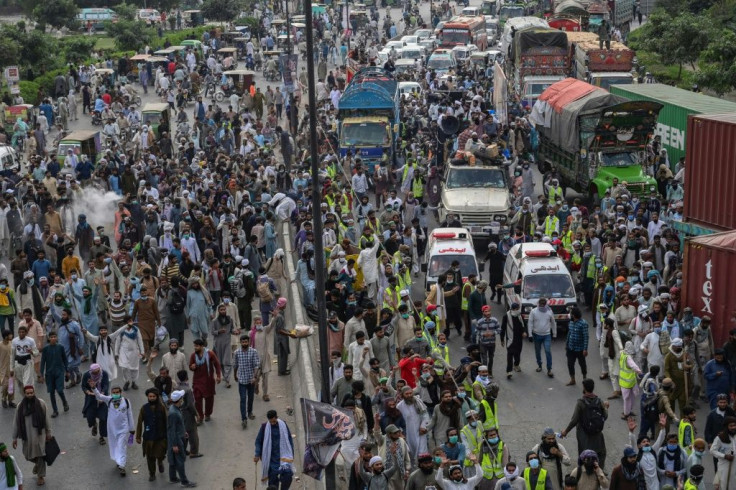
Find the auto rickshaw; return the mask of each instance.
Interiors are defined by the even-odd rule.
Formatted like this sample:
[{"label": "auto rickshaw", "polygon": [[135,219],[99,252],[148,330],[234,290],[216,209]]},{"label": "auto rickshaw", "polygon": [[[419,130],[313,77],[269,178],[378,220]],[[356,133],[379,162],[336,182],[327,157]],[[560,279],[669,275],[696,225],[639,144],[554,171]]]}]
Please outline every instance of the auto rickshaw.
[{"label": "auto rickshaw", "polygon": [[37,111],[32,104],[19,104],[21,105],[8,106],[5,110],[5,124],[4,129],[9,138],[14,133],[13,128],[16,123],[18,118],[21,118],[31,128],[35,127],[36,115]]},{"label": "auto rickshaw", "polygon": [[246,46],[249,39],[245,37],[237,37],[233,39],[233,46],[237,49],[238,53],[238,58],[245,58],[246,52]]},{"label": "auto rickshaw", "polygon": [[110,87],[114,86],[116,75],[115,70],[108,68],[95,68],[94,75],[97,80],[96,86],[105,86]]},{"label": "auto rickshaw", "polygon": [[[249,90],[254,80],[255,72],[249,70],[237,69],[233,70],[224,71],[223,75],[229,78],[232,82],[234,91],[237,95],[242,96],[245,92]],[[215,92],[215,100],[218,102],[222,102],[227,95],[220,89]]]},{"label": "auto rickshaw", "polygon": [[176,46],[171,46],[168,48],[162,49],[154,52],[154,56],[155,55],[167,58],[171,61],[175,61],[177,55],[181,56],[181,51],[185,52],[187,47],[178,45]]},{"label": "auto rickshaw", "polygon": [[56,159],[63,168],[64,161],[70,149],[79,159],[82,155],[86,155],[89,160],[95,164],[102,155],[102,140],[100,131],[80,130],[71,133],[61,139],[58,146]]},{"label": "auto rickshaw", "polygon": [[189,39],[181,41],[181,45],[188,49],[192,49],[194,52],[198,62],[202,61],[204,57],[202,42],[198,40]]},{"label": "auto rickshaw", "polygon": [[147,103],[142,110],[142,125],[149,125],[157,137],[160,137],[159,128],[163,122],[167,128],[171,129],[171,123],[172,119],[170,111],[170,106],[166,103]]},{"label": "auto rickshaw", "polygon": [[187,27],[194,27],[204,25],[204,17],[201,10],[187,10],[183,12],[183,19]]},{"label": "auto rickshaw", "polygon": [[228,57],[233,57],[233,62],[231,68],[237,68],[238,62],[237,63],[238,57],[238,52],[237,48],[233,47],[228,47],[224,48],[220,48],[216,53],[224,59]]},{"label": "auto rickshaw", "polygon": [[224,32],[221,37],[221,38],[225,43],[228,47],[233,45],[233,39],[237,37],[241,37],[242,35],[238,30],[234,31]]},{"label": "auto rickshaw", "polygon": [[139,70],[138,65],[142,63],[145,67],[145,64],[151,56],[147,54],[138,54],[129,58],[129,72],[128,76],[133,79],[138,80],[139,76]]},{"label": "auto rickshaw", "polygon": [[351,9],[349,13],[349,18],[350,24],[354,31],[360,30],[366,25],[370,22],[367,10],[363,9],[357,9],[353,10]]}]

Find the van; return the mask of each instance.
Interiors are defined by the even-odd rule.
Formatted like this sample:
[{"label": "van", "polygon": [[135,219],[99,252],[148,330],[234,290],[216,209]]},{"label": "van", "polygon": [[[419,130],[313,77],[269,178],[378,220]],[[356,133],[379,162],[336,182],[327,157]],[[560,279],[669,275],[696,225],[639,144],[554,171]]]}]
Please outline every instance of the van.
[{"label": "van", "polygon": [[159,11],[155,9],[139,9],[137,12],[137,16],[138,20],[145,22],[157,23],[161,21],[161,15]]},{"label": "van", "polygon": [[458,261],[464,283],[470,274],[478,275],[478,266],[472,238],[470,232],[464,228],[436,228],[430,232],[425,255],[426,259],[425,265],[426,269],[425,290],[429,290],[431,285],[436,283],[439,277],[448,271],[453,261]]},{"label": "van", "polygon": [[96,30],[104,29],[105,21],[117,22],[118,16],[113,10],[106,8],[82,8],[77,15],[77,20],[80,22],[82,29],[86,29],[88,23]]},{"label": "van", "polygon": [[577,297],[571,276],[562,259],[558,256],[551,244],[542,242],[516,244],[508,253],[504,268],[503,281],[507,286],[505,297],[508,307],[513,303],[518,303],[521,307],[523,320],[527,320],[530,312],[537,304],[540,297],[546,297],[552,310],[556,321],[567,323],[569,319],[569,311],[572,307],[577,306]]},{"label": "van", "polygon": [[20,174],[21,169],[21,160],[18,154],[12,146],[5,144],[0,144],[0,176],[9,177]]},{"label": "van", "polygon": [[460,15],[463,16],[470,17],[474,17],[482,15],[482,8],[480,7],[474,6],[470,6],[462,9]]}]

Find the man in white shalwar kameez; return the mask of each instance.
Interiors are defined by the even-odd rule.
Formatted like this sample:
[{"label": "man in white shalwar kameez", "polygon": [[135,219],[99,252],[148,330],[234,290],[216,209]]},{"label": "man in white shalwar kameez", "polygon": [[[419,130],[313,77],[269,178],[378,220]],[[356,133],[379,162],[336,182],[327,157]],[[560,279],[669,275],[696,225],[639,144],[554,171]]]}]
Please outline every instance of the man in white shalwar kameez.
[{"label": "man in white shalwar kameez", "polygon": [[415,466],[418,454],[428,452],[427,437],[427,426],[430,421],[426,407],[422,401],[415,396],[411,387],[405,386],[402,391],[402,401],[399,402],[396,407],[402,414],[406,425],[406,437],[412,461]]},{"label": "man in white shalwar kameez", "polygon": [[35,374],[33,357],[40,356],[35,342],[32,338],[27,336],[27,327],[23,325],[18,327],[18,336],[13,339],[11,343],[11,376],[15,376],[15,386],[20,387],[30,386],[35,386]]},{"label": "man in white shalwar kameez", "polygon": [[110,397],[99,392],[95,386],[94,381],[90,380],[90,387],[94,387],[94,391],[96,399],[108,404],[107,429],[109,444],[110,458],[117,464],[120,475],[125,476],[126,472],[125,468],[127,460],[127,449],[132,440],[135,430],[132,408],[128,399],[123,397],[121,388],[118,386],[112,388]]},{"label": "man in white shalwar kameez", "polygon": [[272,333],[275,323],[270,321],[268,325],[264,326],[260,317],[254,318],[254,323],[250,331],[251,347],[258,352],[260,360],[260,365],[259,369],[260,377],[256,382],[255,393],[259,394],[259,380],[261,385],[262,397],[264,401],[271,401],[268,392],[268,377],[271,370],[271,361],[270,352],[273,352],[273,338]]},{"label": "man in white shalwar kameez", "polygon": [[104,371],[108,373],[108,378],[111,383],[117,376],[117,364],[115,358],[115,342],[112,337],[108,335],[108,330],[106,325],[99,325],[99,336],[93,335],[84,328],[83,331],[85,338],[96,345],[96,356],[95,361]]},{"label": "man in white shalwar kameez", "polygon": [[122,389],[127,390],[132,385],[133,390],[138,388],[136,383],[139,375],[140,361],[144,353],[144,347],[141,332],[133,323],[132,318],[126,314],[125,319],[126,323],[125,327],[117,330],[111,337],[115,337],[115,354],[118,359],[118,364],[121,369],[125,383]]}]

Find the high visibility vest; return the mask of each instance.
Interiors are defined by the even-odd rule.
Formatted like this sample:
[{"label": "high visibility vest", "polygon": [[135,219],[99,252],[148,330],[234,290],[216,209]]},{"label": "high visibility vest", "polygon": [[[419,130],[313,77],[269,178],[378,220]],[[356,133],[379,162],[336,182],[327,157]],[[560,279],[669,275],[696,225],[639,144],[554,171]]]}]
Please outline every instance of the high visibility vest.
[{"label": "high visibility vest", "polygon": [[595,264],[596,256],[592,253],[589,259],[586,273],[586,277],[590,279],[591,279],[595,278],[596,268],[595,269]]},{"label": "high visibility vest", "polygon": [[485,399],[481,401],[481,406],[485,413],[485,421],[483,425],[484,430],[488,430],[492,428],[498,428],[497,404],[494,400],[493,405],[493,409],[491,409],[491,405]]},{"label": "high visibility vest", "polygon": [[335,180],[334,179],[337,173],[337,169],[334,163],[331,163],[331,164],[327,166],[327,173],[331,180]]},{"label": "high visibility vest", "polygon": [[[693,433],[693,429],[692,424],[684,419],[681,419],[679,424],[678,431],[678,441],[679,445],[683,448],[688,456],[693,452],[691,446],[694,440]],[[689,440],[690,444],[686,445],[685,435],[689,431],[690,433]]]},{"label": "high visibility vest", "polygon": [[[398,307],[399,292],[400,290],[397,285],[393,290],[390,288],[386,288],[384,291],[384,297],[383,308],[387,308],[395,312]],[[397,304],[396,307],[391,306],[388,300],[389,298],[394,299]]]},{"label": "high visibility vest", "polygon": [[553,216],[551,220],[549,216],[544,220],[545,236],[551,237],[553,232],[558,231],[559,217]]},{"label": "high visibility vest", "polygon": [[376,218],[374,222],[372,222],[368,219],[366,219],[365,225],[374,233],[378,235],[381,234],[381,225],[379,220],[377,219]]},{"label": "high visibility vest", "polygon": [[340,215],[342,216],[346,216],[350,214],[350,202],[348,198],[349,197],[343,196],[341,200],[337,203],[340,209]]},{"label": "high visibility vest", "polygon": [[559,186],[555,187],[550,187],[548,191],[548,196],[550,204],[551,203],[553,203],[556,199],[558,197],[562,198],[563,196],[562,188]]},{"label": "high visibility vest", "polygon": [[412,186],[412,191],[416,199],[420,199],[423,197],[424,187],[424,183],[423,183],[421,178],[417,177],[417,178],[413,179]]},{"label": "high visibility vest", "polygon": [[693,484],[689,479],[685,482],[684,486],[684,490],[699,490],[697,485]]},{"label": "high visibility vest", "polygon": [[572,237],[572,233],[573,232],[569,231],[565,234],[563,234],[561,239],[563,246],[569,253],[573,253],[572,244],[573,240]]},{"label": "high visibility vest", "polygon": [[[438,344],[432,349],[432,352],[438,354],[445,362],[448,367],[450,364],[450,351],[449,346],[445,345],[445,347],[443,347]],[[437,367],[440,364],[435,364],[435,372],[440,376],[444,374],[444,367],[441,368]]]},{"label": "high visibility vest", "polygon": [[527,467],[523,472],[523,476],[525,483],[526,490],[545,490],[545,487],[547,472],[545,469],[540,469],[536,485],[534,489],[531,488],[530,481],[530,471],[531,469]]},{"label": "high visibility vest", "polygon": [[325,195],[325,197],[324,198],[328,205],[329,210],[332,211],[334,210],[334,205],[335,203],[334,198],[329,195]]},{"label": "high visibility vest", "polygon": [[495,459],[492,460],[489,453],[484,453],[481,462],[481,466],[483,473],[485,479],[501,478],[504,477],[504,467],[502,461],[504,445],[502,441],[499,441]]},{"label": "high visibility vest", "polygon": [[629,368],[627,362],[629,355],[622,351],[620,355],[619,362],[620,371],[619,372],[619,384],[621,388],[632,389],[636,384],[636,375],[633,369]]},{"label": "high visibility vest", "polygon": [[397,274],[397,281],[399,289],[405,289],[410,290],[412,283],[411,274],[408,267],[402,276],[402,274]]},{"label": "high visibility vest", "polygon": [[404,166],[404,168],[402,178],[402,184],[406,181],[409,169],[410,168],[416,170],[416,163],[411,163],[413,164],[408,164]]},{"label": "high visibility vest", "polygon": [[[423,335],[425,339],[429,345],[429,348],[430,352],[434,351],[437,346],[438,346],[438,342],[436,338],[431,335],[425,330],[423,334]],[[439,370],[436,371],[439,372]]]},{"label": "high visibility vest", "polygon": [[[466,455],[473,453],[477,453],[480,442],[482,442],[483,433],[482,429],[479,425],[474,429],[467,424],[461,429],[461,434],[465,436],[468,446],[466,449]],[[464,467],[471,467],[475,465],[466,457],[464,461]]]},{"label": "high visibility vest", "polygon": [[573,253],[572,256],[571,260],[573,264],[578,265],[580,265],[582,262],[582,258],[580,255]]},{"label": "high visibility vest", "polygon": [[338,233],[340,240],[346,238],[347,230],[348,232],[348,227],[341,222],[338,222]]},{"label": "high visibility vest", "polygon": [[[463,285],[461,299],[461,308],[464,312],[468,310],[469,296],[475,289],[475,287],[468,281]],[[470,292],[466,298],[465,292],[466,294],[466,288],[470,288]]]}]

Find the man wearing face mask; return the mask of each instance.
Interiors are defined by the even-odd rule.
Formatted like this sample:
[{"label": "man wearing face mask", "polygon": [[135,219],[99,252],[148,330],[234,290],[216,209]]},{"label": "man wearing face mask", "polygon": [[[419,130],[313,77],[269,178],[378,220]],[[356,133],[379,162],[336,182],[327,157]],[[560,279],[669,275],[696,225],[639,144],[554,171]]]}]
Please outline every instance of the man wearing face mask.
[{"label": "man wearing face mask", "polygon": [[661,448],[657,457],[657,467],[661,486],[668,485],[676,486],[680,478],[686,474],[686,461],[687,457],[684,449],[679,446],[678,441],[678,435],[674,433],[666,435],[666,445]]},{"label": "man wearing face mask", "polygon": [[413,472],[406,483],[405,490],[423,490],[437,486],[437,481],[435,477],[435,468],[432,455],[428,453],[423,453],[418,456],[418,469]]},{"label": "man wearing face mask", "polygon": [[674,383],[675,387],[671,394],[670,398],[673,408],[676,400],[678,404],[681,416],[687,401],[687,396],[685,384],[685,377],[693,366],[692,362],[684,351],[684,345],[683,340],[678,338],[673,340],[669,348],[669,352],[665,355],[664,364],[664,376],[671,379]]},{"label": "man wearing face mask", "polygon": [[581,490],[600,490],[609,488],[609,480],[599,462],[597,453],[589,449],[582,451],[578,459],[578,466],[569,474],[577,479],[577,488]]},{"label": "man wearing face mask", "polygon": [[135,431],[132,409],[129,400],[123,397],[121,388],[118,386],[112,388],[110,397],[99,391],[93,379],[90,379],[88,387],[92,392],[97,401],[103,405],[107,410],[106,421],[106,432],[110,437],[110,442],[109,447],[110,457],[117,465],[120,475],[124,477],[126,474],[127,451],[128,445],[132,442]]},{"label": "man wearing face mask", "polygon": [[477,456],[483,472],[483,481],[479,484],[478,489],[483,490],[490,490],[494,489],[497,482],[504,477],[504,471],[505,465],[509,463],[510,455],[510,450],[500,438],[497,428],[486,429],[484,441],[481,445],[480,454]]},{"label": "man wearing face mask", "polygon": [[551,488],[551,481],[546,470],[541,467],[538,455],[532,451],[529,451],[526,455],[527,468],[524,469],[523,474],[523,480],[527,489],[546,489]]},{"label": "man wearing face mask", "polygon": [[[523,478],[519,478],[520,471],[515,462],[508,462],[504,468],[503,471],[504,476],[496,482],[494,490],[524,490],[527,488],[525,480]],[[544,481],[539,483],[544,484]]]},{"label": "man wearing face mask", "polygon": [[521,316],[521,309],[519,303],[512,303],[511,307],[503,318],[500,333],[501,341],[507,350],[507,362],[506,373],[507,379],[511,379],[513,371],[521,372],[520,365],[520,357],[523,346],[523,341],[528,335]]}]

